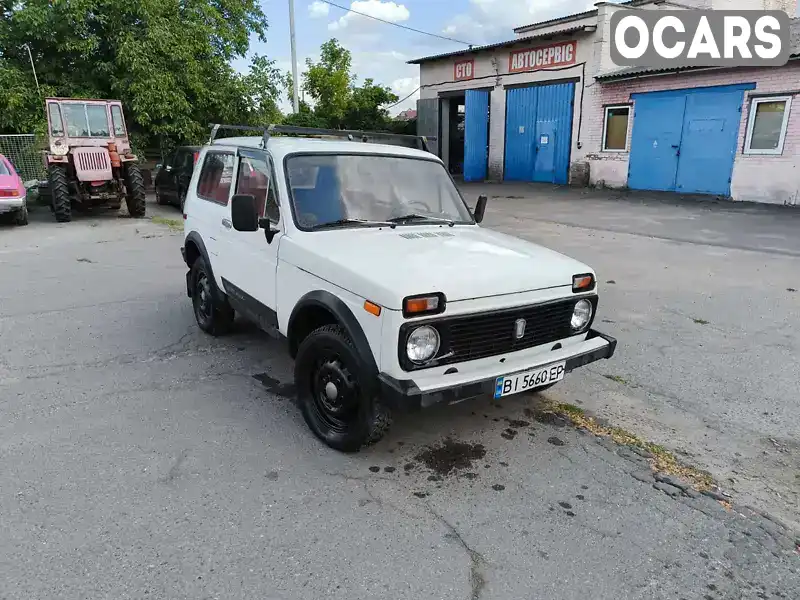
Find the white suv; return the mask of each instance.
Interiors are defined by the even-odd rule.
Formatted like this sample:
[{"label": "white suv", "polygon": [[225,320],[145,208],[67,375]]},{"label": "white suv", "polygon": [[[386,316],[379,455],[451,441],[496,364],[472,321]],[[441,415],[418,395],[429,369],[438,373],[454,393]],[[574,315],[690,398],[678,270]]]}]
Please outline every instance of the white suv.
[{"label": "white suv", "polygon": [[[441,161],[426,150],[357,141],[271,136],[277,132],[299,133],[301,129],[271,127],[261,136],[215,139],[201,150],[185,202],[183,258],[190,269],[185,280],[199,327],[214,336],[229,330],[236,312],[288,342],[300,408],[311,430],[330,447],[351,452],[380,438],[389,426],[391,410],[427,407],[439,402],[453,403],[483,395],[496,398],[551,386],[571,370],[614,354],[616,340],[591,329],[598,302],[596,277],[588,266],[543,247],[480,227],[487,200],[482,196],[472,214]],[[398,135],[425,146],[425,139]]]}]

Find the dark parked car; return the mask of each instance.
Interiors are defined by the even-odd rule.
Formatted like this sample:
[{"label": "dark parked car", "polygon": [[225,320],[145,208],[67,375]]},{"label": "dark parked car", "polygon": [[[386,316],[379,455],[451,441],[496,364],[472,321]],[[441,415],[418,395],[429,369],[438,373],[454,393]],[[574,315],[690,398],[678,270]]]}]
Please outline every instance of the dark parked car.
[{"label": "dark parked car", "polygon": [[168,156],[164,163],[157,166],[157,173],[154,184],[158,204],[171,204],[179,207],[183,210],[187,190],[198,155],[200,148],[193,146],[181,146]]}]

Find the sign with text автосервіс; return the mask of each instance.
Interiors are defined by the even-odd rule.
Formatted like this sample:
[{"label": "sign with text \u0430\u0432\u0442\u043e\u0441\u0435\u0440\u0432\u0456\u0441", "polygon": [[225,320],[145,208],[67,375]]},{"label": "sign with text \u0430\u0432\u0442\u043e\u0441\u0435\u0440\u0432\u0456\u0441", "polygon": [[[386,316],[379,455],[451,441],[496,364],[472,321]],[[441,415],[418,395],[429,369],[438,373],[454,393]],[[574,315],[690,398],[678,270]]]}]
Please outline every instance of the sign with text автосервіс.
[{"label": "sign with text \u0430\u0432\u0442\u043e\u0441\u0435\u0440\u0432\u0456\u0441", "polygon": [[784,11],[676,10],[663,11],[647,10],[618,10],[613,13],[610,21],[611,41],[611,59],[616,65],[657,68],[728,66],[780,66],[786,63],[791,52],[789,35],[790,19]]}]

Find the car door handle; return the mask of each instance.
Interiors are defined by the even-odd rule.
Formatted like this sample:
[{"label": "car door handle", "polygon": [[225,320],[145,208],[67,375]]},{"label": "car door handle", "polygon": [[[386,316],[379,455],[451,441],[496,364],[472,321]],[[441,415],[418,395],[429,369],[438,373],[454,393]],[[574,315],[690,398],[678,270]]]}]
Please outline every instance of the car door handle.
[{"label": "car door handle", "polygon": [[222,219],[222,225],[227,229],[231,229],[232,225],[231,221],[227,219]]}]

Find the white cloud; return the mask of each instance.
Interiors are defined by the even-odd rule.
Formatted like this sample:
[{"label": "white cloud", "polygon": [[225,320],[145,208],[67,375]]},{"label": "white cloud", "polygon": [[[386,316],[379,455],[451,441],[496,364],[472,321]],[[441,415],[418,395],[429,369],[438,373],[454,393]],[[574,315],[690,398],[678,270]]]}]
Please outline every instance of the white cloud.
[{"label": "white cloud", "polygon": [[506,39],[511,39],[515,36],[513,28],[593,9],[593,3],[589,0],[470,0],[469,10],[455,16],[443,30],[444,34],[469,42],[479,44]]},{"label": "white cloud", "polygon": [[314,0],[314,2],[308,6],[309,15],[313,18],[317,18],[324,17],[328,16],[330,9],[329,5],[319,0]]},{"label": "white cloud", "polygon": [[337,20],[330,23],[327,29],[334,31],[356,28],[364,29],[373,25],[379,25],[379,22],[362,15],[367,15],[394,23],[400,23],[408,20],[410,16],[409,10],[402,4],[398,4],[392,1],[372,0],[354,0],[349,7],[355,12],[348,12]]}]

